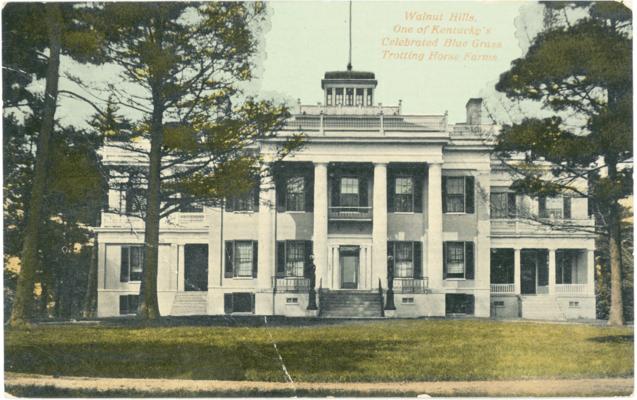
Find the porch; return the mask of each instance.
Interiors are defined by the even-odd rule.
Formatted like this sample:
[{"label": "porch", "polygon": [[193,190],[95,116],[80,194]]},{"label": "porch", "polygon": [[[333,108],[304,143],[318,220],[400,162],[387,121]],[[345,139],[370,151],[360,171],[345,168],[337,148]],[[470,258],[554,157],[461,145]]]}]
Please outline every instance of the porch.
[{"label": "porch", "polygon": [[491,293],[499,295],[522,295],[526,296],[541,295],[548,295],[560,297],[577,296],[594,296],[594,251],[589,249],[521,249],[497,248],[491,250]]}]

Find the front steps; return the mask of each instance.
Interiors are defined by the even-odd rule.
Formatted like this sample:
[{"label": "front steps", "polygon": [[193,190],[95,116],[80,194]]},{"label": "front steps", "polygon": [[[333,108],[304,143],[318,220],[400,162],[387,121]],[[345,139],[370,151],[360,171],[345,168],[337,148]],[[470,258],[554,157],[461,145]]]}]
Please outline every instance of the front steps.
[{"label": "front steps", "polygon": [[547,295],[521,295],[521,315],[523,319],[544,320],[564,321],[567,319],[565,315],[562,311],[555,297]]},{"label": "front steps", "polygon": [[207,306],[208,300],[206,291],[185,291],[183,292],[177,292],[171,309],[170,315],[176,316],[199,315],[207,315]]},{"label": "front steps", "polygon": [[319,305],[320,312],[318,316],[328,318],[378,318],[382,317],[382,299],[380,295],[377,291],[343,290],[320,290],[319,295],[320,307]]}]

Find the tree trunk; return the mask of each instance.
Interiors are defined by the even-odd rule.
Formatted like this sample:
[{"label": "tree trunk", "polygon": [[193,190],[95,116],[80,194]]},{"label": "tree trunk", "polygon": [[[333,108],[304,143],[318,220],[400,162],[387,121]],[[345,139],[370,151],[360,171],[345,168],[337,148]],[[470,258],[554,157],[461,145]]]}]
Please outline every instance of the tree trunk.
[{"label": "tree trunk", "polygon": [[153,102],[154,108],[152,117],[151,136],[151,147],[149,157],[148,189],[145,222],[145,252],[143,276],[140,289],[140,299],[138,313],[139,319],[154,320],[160,317],[158,305],[157,292],[158,250],[160,217],[160,183],[161,152],[163,141],[163,110],[158,90],[153,90]]},{"label": "tree trunk", "polygon": [[16,297],[9,324],[14,327],[26,324],[32,317],[33,313],[34,287],[35,270],[38,263],[38,234],[41,221],[42,208],[45,191],[50,140],[54,127],[54,119],[57,103],[62,26],[62,17],[59,4],[48,2],[45,6],[50,51],[46,75],[46,82],[42,123],[38,141],[34,171],[33,185],[27,211],[24,239],[21,255],[21,264],[16,291]]},{"label": "tree trunk", "polygon": [[[621,247],[622,243],[621,236],[621,223],[620,206],[615,198],[613,199],[609,210],[608,227],[609,253],[611,276],[610,282],[611,290],[611,299],[608,324],[618,326],[624,325],[622,290],[622,266]],[[607,161],[608,169],[608,177],[612,182],[616,182],[617,176],[616,164],[611,161]]]},{"label": "tree trunk", "polygon": [[87,281],[86,291],[84,299],[82,316],[85,318],[95,318],[96,316],[95,312],[97,308],[97,288],[98,252],[98,246],[97,237],[95,236],[93,240],[93,246],[91,250],[91,256]]}]

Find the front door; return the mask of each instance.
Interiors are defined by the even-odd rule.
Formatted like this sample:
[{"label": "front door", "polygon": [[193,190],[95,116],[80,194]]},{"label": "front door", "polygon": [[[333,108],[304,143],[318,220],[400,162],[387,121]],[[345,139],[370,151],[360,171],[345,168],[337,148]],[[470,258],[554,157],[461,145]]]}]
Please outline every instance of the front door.
[{"label": "front door", "polygon": [[184,279],[186,291],[207,291],[208,283],[208,245],[204,244],[187,244],[184,249],[185,265]]},{"label": "front door", "polygon": [[346,289],[358,289],[359,261],[359,256],[360,250],[358,246],[342,246],[339,250],[340,255],[341,277],[341,288]]},{"label": "front door", "polygon": [[524,252],[523,250],[521,260],[521,294],[536,294],[537,269],[537,265],[535,253],[531,252]]}]

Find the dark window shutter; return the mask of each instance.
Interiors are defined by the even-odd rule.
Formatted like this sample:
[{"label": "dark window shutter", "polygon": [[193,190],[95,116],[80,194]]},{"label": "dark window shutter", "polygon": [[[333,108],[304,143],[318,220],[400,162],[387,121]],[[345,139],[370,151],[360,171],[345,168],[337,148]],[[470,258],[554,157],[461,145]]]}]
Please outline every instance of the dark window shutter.
[{"label": "dark window shutter", "polygon": [[539,216],[541,218],[545,218],[547,217],[546,202],[546,197],[542,196],[538,198],[538,202]]},{"label": "dark window shutter", "polygon": [[308,174],[305,178],[305,212],[313,212],[314,198],[314,178],[312,174]]},{"label": "dark window shutter", "polygon": [[538,270],[538,286],[547,286],[549,278],[548,269],[548,250],[538,250],[536,254],[537,254],[537,262],[539,263]]},{"label": "dark window shutter", "polygon": [[276,277],[285,277],[285,266],[286,262],[285,257],[285,241],[277,241],[276,250]]},{"label": "dark window shutter", "polygon": [[389,276],[390,257],[391,255],[391,262],[392,268],[395,264],[394,253],[394,246],[395,242],[391,241],[387,241],[387,253],[388,257],[387,268],[387,276]]},{"label": "dark window shutter", "polygon": [[563,218],[566,219],[571,219],[571,213],[572,215],[571,208],[571,197],[566,196],[564,197],[563,198]]},{"label": "dark window shutter", "polygon": [[233,198],[227,198],[225,201],[225,209],[227,212],[231,212],[234,211],[235,199]]},{"label": "dark window shutter", "polygon": [[119,296],[119,313],[120,315],[124,315],[129,313],[128,299],[128,295],[121,295],[123,296]]},{"label": "dark window shutter", "polygon": [[412,179],[414,184],[413,187],[414,192],[413,196],[414,202],[414,213],[423,213],[423,177],[419,174],[415,174]]},{"label": "dark window shutter", "polygon": [[120,282],[128,282],[129,280],[129,247],[127,246],[122,246],[121,249],[120,275]]},{"label": "dark window shutter", "polygon": [[446,279],[447,277],[447,242],[443,242],[443,279]]},{"label": "dark window shutter", "polygon": [[276,196],[276,207],[278,212],[285,212],[286,185],[286,181],[285,177],[281,176],[277,176],[275,182]]},{"label": "dark window shutter", "polygon": [[250,294],[251,300],[251,311],[254,315],[255,311],[255,294],[253,293]]},{"label": "dark window shutter", "polygon": [[469,214],[473,214],[475,210],[475,179],[472,175],[465,178],[465,212]]},{"label": "dark window shutter", "polygon": [[312,256],[313,256],[313,242],[310,240],[306,240],[305,243],[305,255],[306,265],[314,261],[309,258]]},{"label": "dark window shutter", "polygon": [[252,241],[252,251],[253,249],[252,257],[253,255],[252,264],[252,277],[255,278],[257,277],[258,269],[258,241]]},{"label": "dark window shutter", "polygon": [[233,311],[233,294],[231,293],[228,293],[224,294],[224,313],[227,314],[231,314]]},{"label": "dark window shutter", "polygon": [[254,187],[252,192],[253,196],[253,211],[255,211],[255,212],[259,210],[260,198],[260,190],[261,190],[259,181],[258,180]]},{"label": "dark window shutter", "polygon": [[512,218],[513,218],[517,217],[517,213],[516,194],[514,193],[509,193],[507,194],[508,202],[508,216]]},{"label": "dark window shutter", "polygon": [[367,207],[369,205],[368,198],[368,178],[366,175],[362,175],[364,176],[359,177],[359,206],[363,207]]},{"label": "dark window shutter", "polygon": [[388,178],[387,199],[387,208],[388,208],[387,212],[395,212],[394,198],[395,194],[395,177],[392,173]]},{"label": "dark window shutter", "polygon": [[225,241],[225,267],[224,272],[225,270],[224,276],[227,278],[232,278],[234,275],[233,261],[234,259],[233,255],[234,255],[234,241]]},{"label": "dark window shutter", "polygon": [[475,304],[475,299],[474,295],[465,295],[465,313],[468,315],[472,315],[474,314]]},{"label": "dark window shutter", "polygon": [[339,203],[340,193],[340,178],[336,176],[335,176],[331,178],[331,207],[338,207],[340,202]]},{"label": "dark window shutter", "polygon": [[[447,184],[447,179],[446,175],[441,177],[442,185],[442,191],[441,189],[442,197],[442,209],[443,213],[447,213],[447,204],[446,200],[447,196],[446,190]],[[435,188],[431,188],[430,184],[428,190],[432,190]]]},{"label": "dark window shutter", "polygon": [[465,242],[465,278],[469,280],[474,280],[475,261],[474,263],[475,258],[474,251],[474,242]]},{"label": "dark window shutter", "polygon": [[139,295],[129,295],[128,297],[128,301],[129,313],[137,313],[139,302]]},{"label": "dark window shutter", "polygon": [[416,240],[413,244],[414,271],[414,278],[423,278],[422,267],[422,242]]}]

